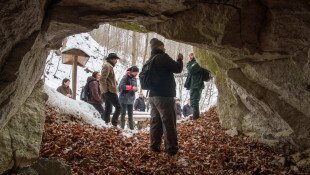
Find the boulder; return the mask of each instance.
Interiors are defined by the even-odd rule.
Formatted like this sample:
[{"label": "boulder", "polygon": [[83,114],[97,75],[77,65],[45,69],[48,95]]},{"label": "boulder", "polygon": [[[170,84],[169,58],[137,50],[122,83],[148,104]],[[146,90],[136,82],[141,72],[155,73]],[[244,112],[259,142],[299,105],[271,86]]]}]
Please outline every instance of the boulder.
[{"label": "boulder", "polygon": [[22,169],[18,171],[17,175],[71,175],[71,168],[62,161],[55,158],[39,158],[35,163],[28,167]]},{"label": "boulder", "polygon": [[42,82],[39,82],[32,93],[28,98],[24,104],[1,131],[0,134],[0,174],[12,168],[17,168],[29,165],[39,157],[40,148],[44,127],[45,117],[44,112],[45,106],[45,102],[47,98],[46,94],[42,93]]}]

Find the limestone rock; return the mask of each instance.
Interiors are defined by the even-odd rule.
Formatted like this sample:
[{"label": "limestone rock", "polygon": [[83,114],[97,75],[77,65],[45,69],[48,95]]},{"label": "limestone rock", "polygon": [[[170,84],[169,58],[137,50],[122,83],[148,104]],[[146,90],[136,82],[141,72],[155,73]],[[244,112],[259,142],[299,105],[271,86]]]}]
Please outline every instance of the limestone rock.
[{"label": "limestone rock", "polygon": [[25,103],[12,118],[9,122],[3,129],[0,134],[0,174],[11,168],[22,167],[28,165],[38,158],[39,154],[45,118],[44,114],[45,102],[47,98],[46,94],[42,93],[42,82],[37,84],[37,86]]},{"label": "limestone rock", "polygon": [[17,174],[20,175],[71,175],[71,168],[62,161],[55,158],[40,158],[40,159],[35,162],[35,163],[28,167],[20,170]]},{"label": "limestone rock", "polygon": [[238,131],[236,127],[233,128],[225,131],[226,134],[232,137],[233,137],[238,135]]}]

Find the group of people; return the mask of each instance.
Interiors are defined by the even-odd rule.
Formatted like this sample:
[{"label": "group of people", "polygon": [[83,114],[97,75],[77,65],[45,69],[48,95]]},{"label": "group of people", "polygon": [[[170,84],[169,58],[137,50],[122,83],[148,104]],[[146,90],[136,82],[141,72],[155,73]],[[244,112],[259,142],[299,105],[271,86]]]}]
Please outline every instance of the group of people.
[{"label": "group of people", "polygon": [[[203,79],[201,76],[203,69],[197,64],[193,52],[189,56],[190,60],[187,66],[188,74],[185,86],[190,92],[190,100],[183,108],[177,107],[180,101],[175,102],[176,92],[176,85],[174,73],[181,73],[183,69],[183,55],[179,54],[176,60],[172,59],[165,51],[164,43],[154,37],[150,42],[151,49],[152,69],[152,85],[149,91],[149,95],[148,102],[150,106],[150,113],[151,117],[150,126],[150,150],[156,152],[161,152],[161,139],[164,138],[165,144],[165,152],[169,155],[174,155],[179,151],[176,126],[177,115],[182,115],[187,116],[192,115],[193,119],[199,119],[199,103],[201,92],[204,87]],[[125,120],[126,112],[128,115],[128,124],[130,129],[133,129],[133,109],[145,111],[146,107],[145,102],[145,98],[141,92],[135,101],[135,95],[139,90],[137,83],[137,76],[139,73],[139,68],[135,66],[128,68],[118,85],[113,68],[120,58],[114,53],[110,53],[106,58],[106,62],[102,67],[101,73],[95,72],[87,79],[87,83],[85,87],[85,92],[89,92],[87,96],[87,102],[94,106],[99,112],[106,123],[110,123],[117,127],[119,116],[121,116],[121,127],[124,128],[125,124]],[[68,84],[67,78],[59,89],[60,92],[69,97],[70,92]],[[112,118],[110,116],[112,112],[112,105],[115,109]],[[105,100],[105,109],[102,105]]]},{"label": "group of people", "polygon": [[183,114],[184,117],[187,117],[192,116],[193,112],[193,108],[192,108],[190,100],[188,100],[186,104],[185,104],[182,109],[181,104],[181,103],[180,99],[176,99],[175,102],[176,114],[177,120],[181,119]]}]

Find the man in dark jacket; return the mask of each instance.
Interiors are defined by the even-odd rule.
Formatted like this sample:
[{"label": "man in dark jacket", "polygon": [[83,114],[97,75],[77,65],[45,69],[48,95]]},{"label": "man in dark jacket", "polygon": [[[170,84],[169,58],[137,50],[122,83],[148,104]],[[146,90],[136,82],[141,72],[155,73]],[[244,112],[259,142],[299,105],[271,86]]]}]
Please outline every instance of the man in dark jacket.
[{"label": "man in dark jacket", "polygon": [[72,91],[70,87],[70,80],[67,78],[65,78],[64,80],[63,78],[62,85],[57,88],[57,91],[62,94],[70,98],[72,98]]},{"label": "man in dark jacket", "polygon": [[176,126],[176,119],[175,102],[174,98],[176,95],[176,85],[173,73],[181,73],[183,66],[183,56],[179,53],[177,61],[174,61],[169,55],[165,53],[164,43],[154,37],[150,42],[151,50],[151,55],[150,59],[153,59],[151,82],[152,86],[150,90],[150,96],[149,100],[151,108],[150,138],[150,150],[156,152],[160,152],[160,149],[162,136],[164,136],[165,144],[165,152],[171,155],[175,155],[178,150],[178,146]]},{"label": "man in dark jacket", "polygon": [[110,115],[112,112],[112,104],[115,108],[115,110],[111,122],[113,126],[117,126],[118,122],[118,119],[121,111],[121,107],[117,93],[117,82],[115,76],[114,70],[113,69],[117,62],[120,58],[114,53],[110,53],[106,58],[106,62],[103,66],[102,68],[101,75],[102,75],[99,81],[100,83],[100,88],[103,94],[102,96],[104,97],[105,101],[105,122],[108,123],[110,122]]},{"label": "man in dark jacket", "polygon": [[145,100],[144,102],[145,98],[142,92],[139,94],[139,98],[136,99],[134,105],[134,109],[138,111],[145,111],[146,107]]},{"label": "man in dark jacket", "polygon": [[99,72],[93,72],[92,76],[88,77],[87,80],[87,85],[86,85],[88,89],[88,100],[87,102],[93,106],[100,114],[103,120],[104,120],[104,114],[105,112],[102,105],[103,102],[101,98],[101,94],[100,89],[99,80],[101,76]]},{"label": "man in dark jacket", "polygon": [[196,60],[193,53],[192,52],[189,56],[190,60],[187,65],[188,75],[184,87],[188,90],[190,90],[190,97],[191,105],[193,109],[193,118],[194,120],[199,118],[200,113],[199,108],[199,103],[201,96],[202,91],[204,87],[203,76],[203,68],[200,67],[196,61]]},{"label": "man in dark jacket", "polygon": [[120,95],[119,96],[119,100],[121,104],[122,109],[121,112],[121,125],[122,129],[124,129],[125,123],[126,109],[128,112],[128,125],[131,130],[135,129],[134,128],[133,121],[133,105],[135,98],[135,92],[139,91],[138,90],[137,86],[137,82],[136,77],[139,71],[139,70],[136,66],[132,66],[132,67],[128,69],[126,73],[121,80],[118,88],[119,88]]},{"label": "man in dark jacket", "polygon": [[183,114],[186,118],[187,117],[193,114],[193,110],[191,106],[190,100],[189,99],[187,104],[183,106]]}]

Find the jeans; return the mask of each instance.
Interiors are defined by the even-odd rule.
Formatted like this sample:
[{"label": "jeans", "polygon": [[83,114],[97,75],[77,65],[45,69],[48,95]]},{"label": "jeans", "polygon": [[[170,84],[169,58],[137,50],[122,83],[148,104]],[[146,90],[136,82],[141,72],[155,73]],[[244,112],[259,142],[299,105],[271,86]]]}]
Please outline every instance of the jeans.
[{"label": "jeans", "polygon": [[91,104],[100,114],[102,119],[104,120],[105,119],[104,115],[105,117],[105,111],[102,105],[103,104]]},{"label": "jeans", "polygon": [[133,104],[121,104],[122,109],[121,112],[121,128],[124,129],[125,123],[126,110],[127,110],[128,116],[128,125],[131,130],[135,129],[134,128],[133,123]]},{"label": "jeans", "polygon": [[117,94],[109,92],[105,93],[104,92],[104,96],[106,100],[105,105],[105,113],[104,118],[105,116],[105,122],[108,123],[110,122],[110,116],[112,112],[112,106],[114,106],[115,110],[111,121],[112,125],[117,126],[118,120],[121,110],[121,106],[119,102],[119,100]]},{"label": "jeans", "polygon": [[151,112],[150,135],[150,148],[154,150],[158,150],[160,148],[162,136],[164,136],[165,146],[165,151],[168,153],[176,153],[178,150],[178,144],[176,126],[176,118],[175,105],[175,101],[173,97],[160,97],[156,96],[154,97],[150,97],[149,100],[150,100]]},{"label": "jeans", "polygon": [[190,97],[191,105],[193,109],[193,119],[195,119],[199,118],[200,112],[199,107],[199,103],[201,96],[202,91],[203,89],[201,88],[199,89],[190,89]]}]

